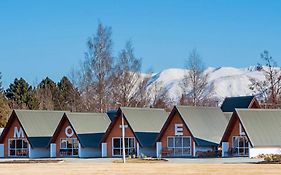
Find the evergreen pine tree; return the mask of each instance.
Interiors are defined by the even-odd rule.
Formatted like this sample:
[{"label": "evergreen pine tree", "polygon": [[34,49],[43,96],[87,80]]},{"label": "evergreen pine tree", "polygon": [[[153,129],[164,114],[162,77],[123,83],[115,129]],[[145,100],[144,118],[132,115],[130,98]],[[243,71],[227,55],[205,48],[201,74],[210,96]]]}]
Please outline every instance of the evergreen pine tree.
[{"label": "evergreen pine tree", "polygon": [[35,96],[35,90],[22,78],[18,79],[16,78],[13,83],[10,84],[8,89],[6,91],[6,96],[10,102],[10,106],[11,108],[28,109],[38,109],[39,105],[38,101]]}]

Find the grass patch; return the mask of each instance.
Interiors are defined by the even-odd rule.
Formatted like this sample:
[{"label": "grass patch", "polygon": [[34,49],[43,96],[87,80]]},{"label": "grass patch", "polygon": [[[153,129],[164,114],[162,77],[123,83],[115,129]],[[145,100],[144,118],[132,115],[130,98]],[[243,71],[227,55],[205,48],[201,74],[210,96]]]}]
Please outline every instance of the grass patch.
[{"label": "grass patch", "polygon": [[281,155],[277,154],[262,154],[257,156],[258,158],[262,158],[265,160],[263,161],[258,163],[263,164],[281,164]]},{"label": "grass patch", "polygon": [[[169,160],[157,158],[126,158],[126,163],[157,163],[166,162]],[[121,159],[117,159],[119,160],[114,160],[113,163],[123,163],[123,160]]]},{"label": "grass patch", "polygon": [[0,161],[0,164],[25,164],[40,163],[59,163],[64,161],[62,160],[41,160],[32,159],[28,160],[14,160]]}]

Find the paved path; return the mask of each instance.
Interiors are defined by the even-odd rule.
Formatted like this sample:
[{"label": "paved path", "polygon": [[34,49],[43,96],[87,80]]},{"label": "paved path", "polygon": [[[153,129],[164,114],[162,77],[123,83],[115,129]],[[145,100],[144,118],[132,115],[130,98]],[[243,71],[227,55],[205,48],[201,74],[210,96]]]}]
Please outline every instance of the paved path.
[{"label": "paved path", "polygon": [[[168,158],[167,161],[168,159],[167,163],[175,163],[194,164],[239,164],[256,163],[264,160],[262,159],[252,159],[244,157],[238,157],[234,158]],[[112,163],[113,161],[119,159],[117,158],[64,158],[58,159],[46,158],[44,159],[34,159],[37,160],[62,160],[67,163]],[[29,160],[27,159],[19,159],[3,158],[5,159],[0,159],[0,163],[4,161],[5,162],[9,161],[24,160]]]},{"label": "paved path", "polygon": [[171,163],[180,163],[197,164],[231,164],[252,163],[256,163],[264,160],[262,159],[252,159],[244,157],[235,157],[233,158],[172,158],[168,159],[168,162]]}]

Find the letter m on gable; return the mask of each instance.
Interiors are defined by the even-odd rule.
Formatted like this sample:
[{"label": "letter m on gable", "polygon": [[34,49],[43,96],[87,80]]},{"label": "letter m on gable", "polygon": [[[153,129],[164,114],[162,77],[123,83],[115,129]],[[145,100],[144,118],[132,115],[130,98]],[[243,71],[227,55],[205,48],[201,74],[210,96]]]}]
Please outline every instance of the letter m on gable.
[{"label": "letter m on gable", "polygon": [[18,129],[18,127],[14,127],[14,138],[22,138],[20,137],[24,138],[24,134],[23,131],[21,127]]}]

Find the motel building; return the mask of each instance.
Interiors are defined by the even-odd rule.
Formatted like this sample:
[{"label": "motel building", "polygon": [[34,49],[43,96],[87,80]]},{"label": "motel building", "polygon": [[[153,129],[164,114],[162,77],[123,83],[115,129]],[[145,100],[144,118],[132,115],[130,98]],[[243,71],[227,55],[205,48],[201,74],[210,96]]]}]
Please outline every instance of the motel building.
[{"label": "motel building", "polygon": [[59,123],[57,128],[51,141],[50,157],[102,157],[101,140],[106,130],[110,124],[110,120],[105,113],[76,113],[71,112],[65,113],[63,117]]},{"label": "motel building", "polygon": [[146,108],[138,108],[123,107],[119,108],[115,117],[110,125],[107,130],[103,139],[103,149],[106,149],[107,157],[122,157],[122,123],[124,124],[125,148],[125,152],[126,156],[131,155],[139,156],[143,155],[147,156],[156,157],[156,139],[167,118],[168,114],[164,109]]},{"label": "motel building", "polygon": [[64,113],[63,111],[45,111],[17,110],[13,110],[8,121],[8,122],[1,135],[0,143],[0,157],[23,158],[28,158],[49,157],[50,150],[49,145],[51,139],[54,133],[56,128]]},{"label": "motel building", "polygon": [[226,117],[228,121],[229,121],[232,115],[235,110],[235,108],[251,109],[252,108],[260,108],[260,106],[255,96],[240,96],[236,97],[226,97],[223,102],[221,106],[221,109]]},{"label": "motel building", "polygon": [[157,157],[201,157],[208,156],[208,154],[215,154],[217,150],[224,131],[227,125],[227,121],[225,117],[220,108],[202,107],[179,106],[175,106],[171,112],[160,133],[157,139]]},{"label": "motel building", "polygon": [[281,109],[236,109],[231,118],[223,136],[221,141],[222,149],[222,157],[241,156],[250,157],[250,158],[258,156],[260,154],[281,154],[281,141],[280,137],[281,129]]}]

